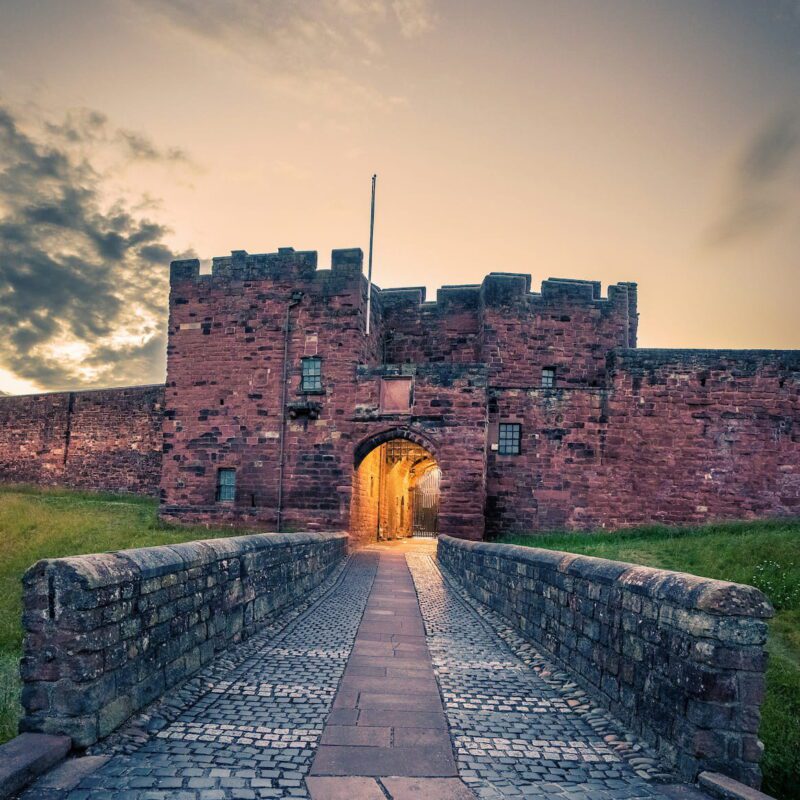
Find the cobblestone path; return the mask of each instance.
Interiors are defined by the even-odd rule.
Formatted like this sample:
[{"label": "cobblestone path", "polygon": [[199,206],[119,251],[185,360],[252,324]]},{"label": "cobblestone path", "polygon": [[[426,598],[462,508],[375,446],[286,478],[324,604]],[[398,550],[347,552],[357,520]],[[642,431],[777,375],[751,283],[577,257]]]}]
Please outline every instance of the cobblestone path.
[{"label": "cobblestone path", "polygon": [[[408,557],[428,635],[428,643],[456,750],[459,775],[479,798],[523,797],[528,798],[560,797],[578,800],[605,800],[666,797],[660,787],[644,779],[659,773],[658,761],[598,708],[573,700],[574,688],[567,676],[553,681],[553,668],[541,670],[546,661],[504,624],[496,614],[471,600],[458,586],[446,580],[430,555],[408,553]],[[516,645],[526,657],[513,652]],[[545,681],[539,671],[552,678]]]}]

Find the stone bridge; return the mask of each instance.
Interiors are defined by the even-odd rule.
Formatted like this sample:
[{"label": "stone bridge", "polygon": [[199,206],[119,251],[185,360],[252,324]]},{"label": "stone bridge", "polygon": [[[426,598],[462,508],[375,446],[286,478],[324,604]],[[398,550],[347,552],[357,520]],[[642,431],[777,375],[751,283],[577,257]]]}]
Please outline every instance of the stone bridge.
[{"label": "stone bridge", "polygon": [[74,756],[27,788],[24,800],[246,800],[290,797],[335,800],[514,798],[622,799],[703,797],[691,784],[702,771],[719,771],[753,786],[759,782],[757,733],[762,695],[768,601],[754,588],[549,551],[442,538],[437,542],[409,540],[348,552],[345,534],[252,535],[37,563],[25,577],[24,731],[70,737]]}]

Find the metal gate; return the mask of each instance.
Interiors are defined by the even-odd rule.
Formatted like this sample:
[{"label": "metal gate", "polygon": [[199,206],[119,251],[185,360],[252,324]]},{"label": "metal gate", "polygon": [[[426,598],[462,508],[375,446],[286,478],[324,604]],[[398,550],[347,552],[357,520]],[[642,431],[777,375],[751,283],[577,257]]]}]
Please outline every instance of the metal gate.
[{"label": "metal gate", "polygon": [[413,537],[434,538],[438,535],[439,491],[441,472],[437,466],[424,474],[412,489]]}]

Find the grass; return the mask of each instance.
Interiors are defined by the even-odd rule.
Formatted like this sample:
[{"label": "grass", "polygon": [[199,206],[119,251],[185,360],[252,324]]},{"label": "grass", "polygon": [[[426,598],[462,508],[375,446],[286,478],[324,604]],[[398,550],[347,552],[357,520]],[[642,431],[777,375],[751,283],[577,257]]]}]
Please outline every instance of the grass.
[{"label": "grass", "polygon": [[614,532],[600,532],[584,534],[556,533],[531,536],[511,536],[503,538],[502,542],[560,550],[679,571],[757,586],[769,597],[776,609],[776,615],[770,623],[767,649],[770,656],[767,674],[767,692],[759,735],[766,747],[762,766],[764,776],[763,790],[782,800],[800,800],[800,627],[800,520],[725,523],[692,528],[647,527]]},{"label": "grass", "polygon": [[156,501],[142,498],[22,487],[1,487],[0,492],[0,660],[0,743],[15,736],[20,715],[18,666],[22,641],[21,616],[21,576],[34,562],[43,558],[92,553],[234,535],[241,532],[234,529],[212,530],[202,527],[181,527],[164,524],[156,518]]}]

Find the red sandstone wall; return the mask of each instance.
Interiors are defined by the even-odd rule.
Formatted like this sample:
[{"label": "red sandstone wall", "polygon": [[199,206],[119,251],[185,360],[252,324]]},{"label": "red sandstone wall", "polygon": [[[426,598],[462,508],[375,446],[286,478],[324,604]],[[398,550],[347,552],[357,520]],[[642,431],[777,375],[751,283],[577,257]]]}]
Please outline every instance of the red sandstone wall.
[{"label": "red sandstone wall", "polygon": [[494,273],[485,278],[482,287],[482,309],[480,339],[481,361],[488,365],[490,385],[501,387],[536,387],[541,385],[542,368],[556,367],[558,386],[601,387],[605,385],[606,358],[611,349],[635,346],[637,323],[635,283],[608,286],[608,299],[600,297],[600,284],[596,282],[550,279],[542,283],[541,294],[530,294],[530,276]]},{"label": "red sandstone wall", "polygon": [[158,491],[161,462],[161,419],[164,391],[163,386],[144,386],[94,391],[68,392],[0,398],[0,482],[66,486],[94,490],[118,491],[154,495]]},{"label": "red sandstone wall", "polygon": [[[379,412],[380,374],[359,374],[360,365],[379,362],[380,324],[365,338],[366,283],[361,274],[360,251],[334,251],[332,270],[316,270],[316,254],[288,251],[251,257],[241,252],[215,262],[212,276],[199,276],[199,262],[176,262],[172,269],[161,513],[170,518],[276,526],[280,478],[280,444],[284,434],[283,508],[281,522],[283,529],[342,529],[349,524],[356,445],[369,437],[400,425],[430,435],[450,463],[457,466],[443,482],[442,513],[454,533],[480,537],[483,527],[485,420],[485,378],[466,367],[422,365],[416,375],[415,406],[409,415],[384,415]],[[301,357],[315,355],[322,358],[322,392],[305,394],[300,388]],[[233,503],[215,502],[216,471],[224,466],[237,469],[237,497]],[[282,430],[281,415],[285,312],[293,298],[287,361],[289,415]],[[380,307],[373,318],[380,323]]]},{"label": "red sandstone wall", "polygon": [[57,484],[63,475],[69,393],[58,393],[23,396],[0,397],[0,480],[6,483],[28,483],[44,485]]},{"label": "red sandstone wall", "polygon": [[357,546],[373,542],[377,539],[378,521],[378,508],[380,485],[380,471],[379,464],[381,453],[379,449],[373,449],[364,459],[359,469],[354,469],[351,499],[351,508],[349,526],[349,533],[352,541]]},{"label": "red sandstone wall", "polygon": [[518,422],[521,426],[520,455],[501,455],[490,449],[487,459],[487,534],[496,536],[504,533],[591,527],[594,519],[591,515],[594,494],[605,490],[607,482],[602,452],[608,424],[602,422],[607,393],[594,389],[566,389],[546,390],[536,389],[490,390],[490,442],[497,442],[497,422]]},{"label": "red sandstone wall", "polygon": [[609,404],[609,427],[617,433],[606,440],[605,454],[609,467],[609,483],[618,494],[618,500],[607,493],[595,497],[594,519],[604,519],[607,526],[656,520],[668,523],[698,522],[715,518],[750,518],[800,514],[800,352],[762,351],[674,351],[642,350],[617,354],[610,364],[612,393]]},{"label": "red sandstone wall", "polygon": [[599,282],[550,279],[542,283],[540,294],[530,293],[531,279],[528,274],[493,273],[485,277],[481,285],[443,287],[438,291],[436,303],[424,303],[424,288],[380,291],[383,314],[384,363],[487,363],[491,385],[529,387],[540,385],[542,367],[556,367],[558,384],[562,386],[605,386],[606,355],[614,348],[635,346],[638,321],[636,284],[626,283],[608,287],[608,298],[601,298]]},{"label": "red sandstone wall", "polygon": [[[288,251],[253,257],[238,252],[228,259],[215,259],[213,276],[198,276],[198,262],[174,263],[171,282],[164,464],[162,479],[163,514],[170,517],[277,525],[285,316],[291,302],[286,401],[301,411],[285,423],[285,460],[283,486],[284,526],[313,529],[346,527],[346,511],[337,488],[351,479],[351,464],[344,470],[339,420],[352,415],[355,387],[355,365],[377,350],[377,332],[367,341],[363,334],[367,284],[361,276],[360,251],[336,251],[332,271],[316,270],[316,254]],[[323,393],[303,394],[300,390],[301,358],[316,355],[322,358]],[[237,500],[223,505],[215,502],[216,472],[223,466],[237,469]],[[303,404],[315,404],[314,414],[301,413]]]},{"label": "red sandstone wall", "polygon": [[383,312],[383,363],[472,363],[480,361],[480,286],[466,286],[462,287],[444,287],[438,290],[436,303],[424,303],[425,289],[384,290],[379,294]]},{"label": "red sandstone wall", "polygon": [[521,456],[488,455],[487,530],[490,534],[563,528],[591,529],[657,522],[671,524],[800,514],[800,353],[773,351],[684,351],[632,350],[618,352],[610,361],[610,390],[492,390],[491,420],[521,421],[523,434]]}]

